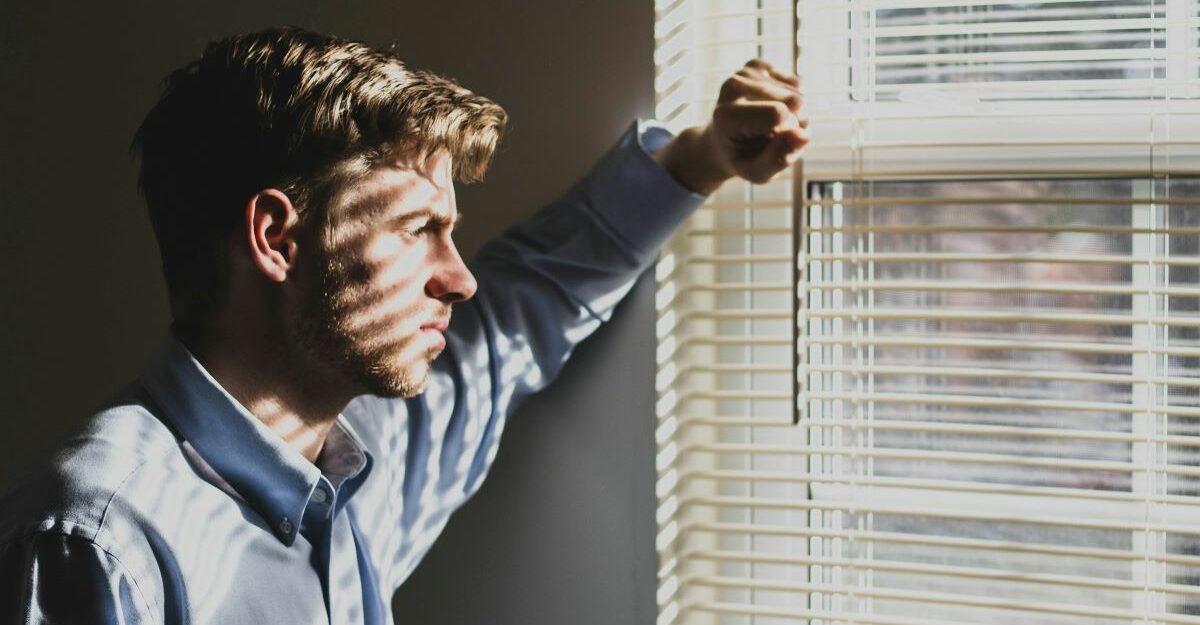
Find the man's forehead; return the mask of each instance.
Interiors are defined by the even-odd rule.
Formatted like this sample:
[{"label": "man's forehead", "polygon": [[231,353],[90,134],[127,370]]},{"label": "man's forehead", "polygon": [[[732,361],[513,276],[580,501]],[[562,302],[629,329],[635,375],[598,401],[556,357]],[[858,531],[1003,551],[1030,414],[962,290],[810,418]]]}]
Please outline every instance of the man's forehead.
[{"label": "man's forehead", "polygon": [[422,150],[407,150],[402,152],[388,162],[386,166],[402,171],[408,171],[426,179],[437,187],[452,188],[453,178],[452,160],[450,154],[444,147],[432,151]]},{"label": "man's forehead", "polygon": [[428,209],[451,216],[455,211],[455,198],[451,157],[445,150],[439,150],[427,155],[408,156],[378,164],[369,175],[359,182],[346,198],[347,209],[356,214],[373,214],[381,212],[407,212],[419,209]]}]

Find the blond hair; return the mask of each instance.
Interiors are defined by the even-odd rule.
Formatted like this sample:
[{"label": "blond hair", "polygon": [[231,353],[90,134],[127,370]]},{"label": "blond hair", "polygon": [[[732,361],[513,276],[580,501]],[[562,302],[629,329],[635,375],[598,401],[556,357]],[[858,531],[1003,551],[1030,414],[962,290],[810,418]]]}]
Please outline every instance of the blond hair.
[{"label": "blond hair", "polygon": [[228,270],[227,236],[239,225],[243,208],[254,194],[270,187],[286,192],[304,220],[329,221],[329,204],[339,191],[383,161],[445,149],[451,155],[456,179],[465,183],[482,179],[506,124],[506,114],[498,105],[433,72],[411,68],[393,52],[296,28],[275,28],[209,43],[201,57],[167,76],[162,94],[137,131],[132,150],[141,160],[139,182],[159,244],[172,314],[178,327],[201,327],[224,303]]}]

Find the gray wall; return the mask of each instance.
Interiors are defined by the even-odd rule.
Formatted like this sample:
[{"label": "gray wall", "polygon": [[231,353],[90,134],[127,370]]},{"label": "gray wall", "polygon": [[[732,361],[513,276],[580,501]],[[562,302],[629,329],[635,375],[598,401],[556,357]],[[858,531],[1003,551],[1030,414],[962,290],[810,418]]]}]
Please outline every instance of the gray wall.
[{"label": "gray wall", "polygon": [[[126,154],[130,138],[165,74],[198,54],[205,40],[274,24],[296,24],[382,45],[395,41],[411,63],[443,72],[504,105],[511,115],[510,131],[486,183],[459,190],[460,209],[467,215],[460,242],[467,255],[506,226],[530,214],[580,176],[636,116],[652,112],[652,3],[648,0],[558,0],[446,2],[212,1],[175,6],[162,2],[76,2],[69,5],[12,0],[0,5],[0,284],[0,402],[0,481],[31,460],[137,371],[166,328],[166,307],[152,235],[134,187],[135,173]],[[612,324],[582,348],[554,388],[527,404],[511,424],[492,475],[475,501],[457,514],[437,546],[396,598],[397,615],[401,623],[652,623],[654,614],[651,292],[645,279]]]}]

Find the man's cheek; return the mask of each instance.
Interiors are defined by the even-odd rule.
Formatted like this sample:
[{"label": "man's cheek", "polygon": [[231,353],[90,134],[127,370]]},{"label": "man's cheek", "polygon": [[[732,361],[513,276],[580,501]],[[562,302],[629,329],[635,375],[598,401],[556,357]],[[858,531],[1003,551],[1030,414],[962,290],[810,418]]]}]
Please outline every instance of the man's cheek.
[{"label": "man's cheek", "polygon": [[401,242],[381,243],[379,247],[382,255],[367,257],[366,261],[372,269],[372,282],[376,288],[390,292],[406,291],[418,281],[418,276],[424,264],[426,245],[422,242]]},{"label": "man's cheek", "polygon": [[362,278],[361,282],[357,280],[343,291],[343,296],[346,300],[339,308],[345,312],[345,324],[352,329],[362,329],[368,326],[377,328],[384,325],[393,325],[402,318],[419,312],[423,284],[418,275],[419,264],[412,264],[407,255],[395,258],[392,265],[363,267],[354,273]]}]

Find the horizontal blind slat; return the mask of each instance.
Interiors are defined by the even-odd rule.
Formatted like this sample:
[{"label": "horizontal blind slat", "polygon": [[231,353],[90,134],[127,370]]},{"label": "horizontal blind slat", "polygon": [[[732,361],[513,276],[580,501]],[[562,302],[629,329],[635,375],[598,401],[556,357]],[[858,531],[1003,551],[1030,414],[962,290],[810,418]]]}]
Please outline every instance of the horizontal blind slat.
[{"label": "horizontal blind slat", "polygon": [[[1147,259],[1126,255],[1111,255],[1083,254],[1076,256],[1069,256],[1058,254],[950,253],[930,252],[926,253],[914,252],[898,252],[894,253],[882,252],[866,253],[853,251],[842,253],[812,253],[804,255],[803,259],[811,261],[836,261],[884,263],[1042,263],[1069,264],[1148,264]],[[1189,256],[1166,255],[1153,258],[1152,264],[1159,265],[1200,266],[1200,257]]]},{"label": "horizontal blind slat", "polygon": [[[995,292],[1077,293],[1111,295],[1166,295],[1191,297],[1200,296],[1200,287],[1174,286],[1138,286],[1130,284],[1036,281],[977,282],[951,279],[936,281],[904,280],[867,280],[847,279],[840,281],[811,281],[804,284],[805,288],[811,290],[849,290],[860,291],[883,290],[928,291]],[[863,259],[870,262],[869,255]]]},{"label": "horizontal blind slat", "polygon": [[794,424],[790,421],[755,418],[721,417],[714,416],[696,417],[676,414],[687,425],[705,425],[726,427],[757,428],[842,428],[854,430],[901,431],[933,433],[951,433],[987,437],[1084,441],[1096,441],[1161,444],[1182,447],[1200,447],[1200,436],[1151,434],[1143,435],[1127,432],[1057,428],[1040,426],[1032,427],[993,425],[970,423],[883,419],[879,418],[865,419],[819,417],[807,417]]},{"label": "horizontal blind slat", "polygon": [[[849,318],[883,320],[971,321],[984,321],[1038,324],[1046,323],[1101,325],[1149,325],[1165,327],[1186,328],[1200,327],[1200,317],[1178,315],[1167,317],[1140,317],[1135,314],[1076,313],[1053,313],[1034,311],[1000,311],[990,310],[933,308],[927,309],[866,309],[855,307],[831,307],[815,309],[811,307],[802,314],[807,319],[840,319]],[[754,290],[752,286],[732,290]]]},{"label": "horizontal blind slat", "polygon": [[[1143,531],[1162,532],[1190,536],[1200,535],[1200,525],[1147,520],[1125,521],[1081,517],[969,511],[922,506],[919,501],[910,506],[894,506],[839,500],[801,500],[722,496],[685,496],[680,498],[679,507],[703,506],[731,509],[788,509],[805,511],[818,510],[913,517],[927,517],[958,520],[1085,528],[1137,532]],[[1195,590],[1200,595],[1200,586]]]},{"label": "horizontal blind slat", "polygon": [[686,557],[725,561],[789,564],[803,566],[817,565],[850,567],[859,570],[870,570],[944,576],[957,576],[983,580],[1020,582],[1074,587],[1134,591],[1146,590],[1168,594],[1193,597],[1200,596],[1200,587],[1177,584],[1141,583],[1114,579],[1026,572],[1015,572],[974,567],[899,562],[878,560],[866,561],[848,558],[819,557],[815,556],[803,557],[711,550],[684,551]]},{"label": "horizontal blind slat", "polygon": [[[685,605],[684,610],[700,611],[726,614],[801,619],[808,623],[812,619],[825,619],[835,622],[847,621],[849,617],[846,613],[811,609],[789,608],[791,609],[713,602],[699,602]],[[865,614],[854,614],[852,622],[867,625],[978,625],[972,623],[924,618],[919,619]]]},{"label": "horizontal blind slat", "polygon": [[704,480],[845,485],[860,487],[900,488],[942,492],[953,492],[976,495],[1015,495],[1025,497],[1069,498],[1074,501],[1116,501],[1197,507],[1196,498],[1185,495],[1163,495],[1064,487],[1026,486],[986,482],[969,482],[929,479],[847,474],[829,474],[800,472],[794,473],[754,471],[708,470],[687,473],[676,482],[676,488],[694,480]]},{"label": "horizontal blind slat", "polygon": [[867,459],[904,459],[973,464],[984,464],[1017,467],[1031,467],[1121,473],[1153,472],[1158,474],[1200,477],[1200,466],[1169,464],[1158,464],[1147,466],[1141,463],[1054,457],[1022,456],[993,453],[944,451],[920,449],[867,447],[862,448],[837,446],[745,444],[733,443],[689,443],[680,446],[679,454],[700,453],[733,454],[794,455],[805,457],[818,456],[842,456]]},{"label": "horizontal blind slat", "polygon": [[861,392],[809,391],[804,396],[811,400],[827,400],[836,399],[862,402],[869,401],[880,403],[902,403],[907,404],[920,403],[937,404],[945,406],[964,406],[1097,412],[1134,413],[1158,413],[1177,416],[1200,417],[1200,407],[1165,404],[1140,404],[1078,400],[1030,399],[1009,396],[987,395],[960,395],[928,393]]},{"label": "horizontal blind slat", "polygon": [[[1147,555],[1136,551],[1049,544],[942,536],[934,534],[923,534],[816,527],[802,527],[784,526],[756,523],[700,522],[690,521],[684,523],[678,530],[680,534],[691,532],[709,532],[715,534],[735,536],[744,535],[768,535],[805,538],[839,538],[860,542],[890,543],[1001,552],[1061,555],[1072,557],[1127,561],[1137,561],[1146,559]],[[1185,566],[1195,566],[1200,563],[1200,556],[1184,555],[1169,553],[1156,553],[1151,556],[1152,561]]]},{"label": "horizontal blind slat", "polygon": [[[914,9],[961,8],[985,6],[989,3],[978,0],[862,0],[861,5],[858,1],[853,5],[856,10],[867,11],[882,11],[902,9]],[[851,7],[843,0],[808,0],[812,3],[807,6],[806,15],[812,15],[830,11],[841,13],[849,11]],[[1098,10],[1111,4],[1111,0],[1039,0],[1038,5],[1074,4],[1082,6],[1096,5]]]},{"label": "horizontal blind slat", "polygon": [[683,580],[688,583],[710,587],[793,592],[816,592],[931,604],[963,606],[1075,616],[1116,619],[1147,620],[1184,625],[1200,625],[1200,617],[1175,614],[1149,614],[1139,611],[1036,601],[1025,599],[1007,599],[977,595],[960,594],[945,592],[924,592],[919,590],[883,588],[876,586],[862,586],[793,582],[780,582],[758,579],[700,576],[693,576]]},{"label": "horizontal blind slat", "polygon": [[838,199],[821,198],[804,200],[801,204],[806,207],[839,205],[851,207],[929,206],[954,205],[973,205],[988,206],[992,205],[1065,206],[1119,206],[1142,205],[1175,206],[1200,206],[1200,198],[1126,198],[1082,197],[1007,197],[1003,196],[975,197],[853,197]]},{"label": "horizontal blind slat", "polygon": [[986,378],[997,379],[1047,380],[1093,382],[1112,384],[1155,384],[1194,387],[1200,387],[1200,377],[1173,377],[1153,375],[1149,376],[1129,374],[1099,373],[1063,369],[1057,370],[1028,370],[992,367],[899,365],[851,365],[811,364],[806,366],[806,371],[822,373],[841,373],[857,376],[882,375],[902,375]]},{"label": "horizontal blind slat", "polygon": [[[872,233],[916,233],[923,234],[956,233],[1033,234],[1076,233],[1127,235],[1133,234],[1187,236],[1200,236],[1200,228],[1184,227],[1163,228],[1115,226],[1099,226],[1082,224],[1054,226],[1013,226],[977,225],[909,225],[887,224],[882,225],[820,226],[805,226],[801,229],[806,233],[832,233],[849,234]],[[792,232],[789,228],[765,228],[757,230],[749,229],[730,229],[729,233],[740,234],[783,234]],[[698,230],[696,236],[723,234],[728,232],[720,230]]]},{"label": "horizontal blind slat", "polygon": [[[806,336],[803,341],[811,345],[847,345],[904,347],[959,348],[1005,350],[1055,351],[1102,354],[1124,354],[1170,355],[1188,357],[1200,357],[1200,347],[1175,345],[1146,347],[1123,343],[1047,340],[930,336],[909,337],[905,336],[863,336]],[[719,340],[736,341],[738,337],[694,337],[694,341]],[[790,344],[789,340],[781,344]]]}]

